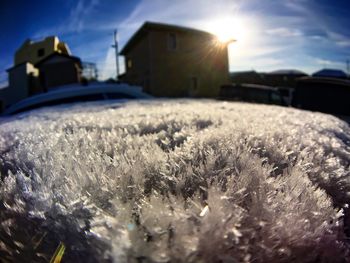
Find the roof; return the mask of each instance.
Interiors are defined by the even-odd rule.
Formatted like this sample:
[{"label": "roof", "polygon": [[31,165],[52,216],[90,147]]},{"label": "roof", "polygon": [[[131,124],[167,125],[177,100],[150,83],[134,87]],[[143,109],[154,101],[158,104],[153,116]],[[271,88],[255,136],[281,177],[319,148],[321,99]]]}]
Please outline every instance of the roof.
[{"label": "roof", "polygon": [[55,53],[53,53],[42,60],[35,64],[36,67],[39,66],[45,62],[56,56],[64,57],[68,59],[74,60],[76,62],[81,66],[82,63],[81,62],[80,58],[78,57],[73,56],[61,53],[53,52]]},{"label": "roof", "polygon": [[267,73],[265,74],[272,75],[300,75],[307,76],[307,74],[299,70],[291,69],[285,69],[281,70],[278,70]]},{"label": "roof", "polygon": [[312,76],[317,77],[325,77],[342,78],[346,78],[348,77],[346,73],[344,71],[336,69],[323,69],[321,70],[316,72],[312,74]]},{"label": "roof", "polygon": [[349,89],[350,85],[350,80],[345,79],[341,79],[322,77],[303,77],[298,80],[298,82],[303,83],[312,83],[329,84],[333,84],[347,86]]},{"label": "roof", "polygon": [[196,29],[181,26],[159,23],[151,22],[147,21],[138,29],[125,45],[121,51],[120,53],[121,55],[125,55],[136,43],[150,31],[161,30],[168,31],[187,32],[195,34],[199,34],[204,35],[211,37],[215,37],[216,36],[208,32]]}]

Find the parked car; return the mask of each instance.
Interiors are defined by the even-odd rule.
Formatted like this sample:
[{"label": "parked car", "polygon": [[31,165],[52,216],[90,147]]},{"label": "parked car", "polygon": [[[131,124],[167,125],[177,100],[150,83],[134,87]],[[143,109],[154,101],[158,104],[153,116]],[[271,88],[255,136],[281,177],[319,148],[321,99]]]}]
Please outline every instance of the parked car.
[{"label": "parked car", "polygon": [[3,112],[3,115],[10,115],[46,106],[50,106],[70,103],[91,101],[125,99],[148,99],[153,97],[143,92],[141,88],[136,86],[131,86],[127,84],[114,84],[102,83],[96,82],[98,83],[93,83],[87,86],[75,85],[69,85],[44,93],[32,96],[12,105]]}]

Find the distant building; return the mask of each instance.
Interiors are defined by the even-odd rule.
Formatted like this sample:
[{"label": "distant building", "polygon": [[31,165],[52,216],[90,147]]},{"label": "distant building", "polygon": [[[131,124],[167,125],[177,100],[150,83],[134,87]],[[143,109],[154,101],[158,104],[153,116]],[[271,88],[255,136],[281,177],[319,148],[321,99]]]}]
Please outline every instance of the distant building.
[{"label": "distant building", "polygon": [[307,74],[301,71],[297,70],[278,70],[262,74],[264,80],[263,84],[276,87],[287,88],[295,88],[298,79],[304,77],[308,76]]},{"label": "distant building", "polygon": [[237,84],[255,84],[259,85],[263,84],[264,80],[261,74],[253,70],[252,71],[248,71],[232,72],[230,74],[231,79],[232,83]]},{"label": "distant building", "polygon": [[296,84],[296,80],[302,77],[308,76],[307,74],[301,71],[297,70],[277,70],[272,72],[264,73],[260,73],[255,71],[251,71],[235,72],[230,73],[231,81],[235,84],[253,84],[264,85],[273,87],[294,88]]},{"label": "distant building", "polygon": [[219,43],[216,37],[210,33],[194,29],[177,26],[156,23],[146,22],[131,38],[120,53],[125,56],[126,73],[119,77],[121,80],[130,84],[142,86],[145,92],[149,93],[155,96],[159,96],[180,97],[184,96],[203,97],[215,97],[219,95],[220,85],[229,83],[228,57],[227,44]]},{"label": "distant building", "polygon": [[27,40],[23,44],[15,53],[14,66],[7,70],[9,78],[9,87],[0,90],[0,111],[6,107],[23,99],[34,94],[47,91],[52,88],[63,85],[74,83],[79,83],[81,79],[81,69],[82,65],[79,58],[72,56],[67,45],[59,40],[56,36],[51,36],[40,41],[34,42]]},{"label": "distant building", "polygon": [[335,69],[323,69],[321,70],[316,72],[311,75],[314,77],[323,77],[330,78],[347,79],[348,77],[348,76],[344,71]]}]

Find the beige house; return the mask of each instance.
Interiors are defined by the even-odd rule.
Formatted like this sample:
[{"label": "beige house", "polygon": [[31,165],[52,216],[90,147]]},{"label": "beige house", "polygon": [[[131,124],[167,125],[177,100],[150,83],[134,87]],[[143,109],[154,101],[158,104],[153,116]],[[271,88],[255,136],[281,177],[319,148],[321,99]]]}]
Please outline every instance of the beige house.
[{"label": "beige house", "polygon": [[230,82],[229,73],[227,44],[219,42],[216,36],[204,31],[178,26],[147,22],[131,37],[120,53],[125,56],[125,63],[126,73],[119,77],[121,80],[131,84],[143,86],[144,91],[156,96],[183,97],[183,96],[200,97],[216,97],[219,93],[220,86]]}]

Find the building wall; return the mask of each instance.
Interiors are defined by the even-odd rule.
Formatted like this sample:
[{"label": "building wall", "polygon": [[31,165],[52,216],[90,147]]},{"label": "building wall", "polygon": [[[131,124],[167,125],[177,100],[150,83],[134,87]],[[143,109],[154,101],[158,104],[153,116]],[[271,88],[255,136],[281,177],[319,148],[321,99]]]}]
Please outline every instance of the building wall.
[{"label": "building wall", "polygon": [[[46,90],[56,86],[71,84],[80,82],[80,69],[76,62],[69,60],[63,60],[59,61],[48,61],[39,66],[40,76],[40,82],[42,87],[45,87]],[[57,58],[60,59],[62,58]]]},{"label": "building wall", "polygon": [[14,65],[18,65],[25,62],[29,62],[35,64],[42,60],[48,56],[55,52],[61,53],[69,55],[70,52],[67,46],[64,42],[60,42],[58,38],[54,36],[48,37],[41,41],[35,42],[28,40],[16,51]]},{"label": "building wall", "polygon": [[[226,46],[220,45],[209,35],[203,34],[196,34],[191,31],[173,31],[153,30],[145,37],[139,41],[138,46],[134,47],[126,56],[126,66],[129,57],[133,57],[135,67],[131,69],[127,68],[125,80],[133,84],[149,83],[150,88],[145,87],[144,90],[156,96],[183,97],[183,96],[204,97],[214,97],[218,96],[221,85],[229,83],[228,55]],[[175,51],[169,47],[169,34],[175,34],[177,42]],[[132,83],[135,79],[139,83]]]},{"label": "building wall", "polygon": [[[152,58],[154,82],[154,95],[177,96],[212,97],[218,96],[220,85],[229,83],[228,59],[227,48],[218,44],[212,37],[204,35],[187,32],[177,32],[155,31],[151,33],[152,45]],[[177,45],[175,50],[169,50],[168,41],[169,34],[176,34]]]},{"label": "building wall", "polygon": [[149,38],[150,37],[146,36],[134,46],[134,47],[125,57],[125,65],[126,73],[123,79],[124,80],[133,85],[143,86],[145,91],[150,93],[150,61]]}]

